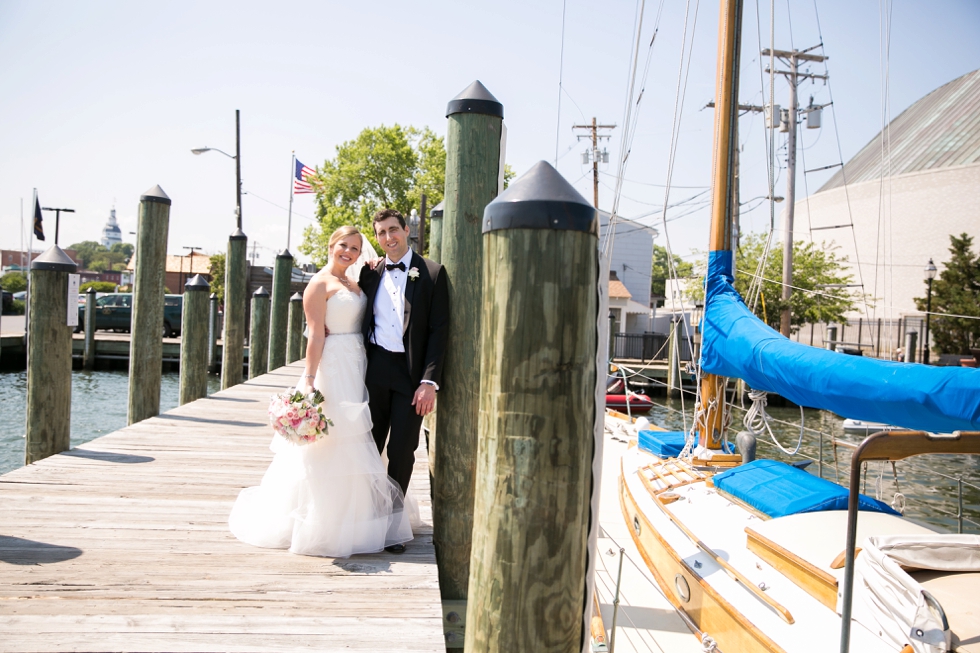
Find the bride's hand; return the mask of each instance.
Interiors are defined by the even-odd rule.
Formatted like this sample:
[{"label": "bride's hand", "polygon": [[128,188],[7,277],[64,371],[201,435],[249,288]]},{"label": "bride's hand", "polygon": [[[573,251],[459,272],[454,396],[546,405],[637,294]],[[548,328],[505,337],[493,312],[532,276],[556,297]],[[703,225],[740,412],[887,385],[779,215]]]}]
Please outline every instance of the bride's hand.
[{"label": "bride's hand", "polygon": [[304,394],[309,394],[313,392],[313,388],[312,383],[313,379],[308,376],[304,375],[299,381],[296,386],[296,390]]}]

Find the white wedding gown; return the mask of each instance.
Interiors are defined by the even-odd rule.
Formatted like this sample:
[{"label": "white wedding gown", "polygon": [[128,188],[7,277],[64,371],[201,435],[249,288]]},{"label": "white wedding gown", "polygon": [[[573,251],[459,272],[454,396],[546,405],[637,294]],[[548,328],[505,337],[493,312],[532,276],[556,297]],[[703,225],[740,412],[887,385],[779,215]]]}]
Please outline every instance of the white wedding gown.
[{"label": "white wedding gown", "polygon": [[365,295],[341,289],[327,300],[326,321],[330,334],[326,339],[314,386],[326,397],[322,406],[325,414],[333,423],[327,436],[308,445],[294,445],[275,433],[270,448],[276,453],[259,486],[243,489],[229,517],[230,530],[238,539],[259,547],[288,549],[292,553],[339,558],[359,553],[379,552],[386,546],[409,541],[413,537],[410,519],[401,489],[388,475],[371,433],[372,423],[368,406],[368,394],[364,384],[366,357],[360,328],[366,305]]}]

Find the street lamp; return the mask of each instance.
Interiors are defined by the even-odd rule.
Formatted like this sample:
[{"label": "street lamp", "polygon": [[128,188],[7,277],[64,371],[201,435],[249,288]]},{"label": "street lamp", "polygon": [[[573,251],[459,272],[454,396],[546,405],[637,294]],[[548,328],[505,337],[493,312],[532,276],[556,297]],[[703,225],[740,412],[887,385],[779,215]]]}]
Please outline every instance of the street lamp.
[{"label": "street lamp", "polygon": [[924,274],[927,285],[927,307],[923,343],[924,350],[922,360],[924,364],[929,364],[930,356],[929,335],[929,331],[931,312],[931,305],[932,285],[937,273],[937,269],[933,262],[933,258],[930,258],[927,265],[924,270]]},{"label": "street lamp", "polygon": [[236,155],[232,155],[217,148],[207,147],[191,149],[192,154],[199,155],[211,151],[216,151],[236,161],[236,207],[237,227],[240,231],[242,227],[241,197],[242,193],[240,154],[240,112],[236,109]]}]

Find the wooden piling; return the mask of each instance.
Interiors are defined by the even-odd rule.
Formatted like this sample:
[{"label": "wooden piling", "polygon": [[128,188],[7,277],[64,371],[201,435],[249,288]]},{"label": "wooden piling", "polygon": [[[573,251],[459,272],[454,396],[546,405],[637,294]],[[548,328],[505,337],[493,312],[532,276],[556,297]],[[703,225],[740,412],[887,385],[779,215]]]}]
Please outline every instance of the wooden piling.
[{"label": "wooden piling", "polygon": [[29,464],[70,448],[70,429],[72,354],[72,327],[67,325],[68,310],[77,311],[77,300],[68,302],[68,275],[76,271],[77,265],[55,244],[31,263],[29,315],[25,464]]},{"label": "wooden piling", "polygon": [[247,301],[247,237],[241,229],[236,229],[229,238],[226,260],[224,307],[224,320],[222,354],[221,384],[223,390],[243,382],[245,325],[245,310]]},{"label": "wooden piling", "polygon": [[503,106],[477,80],[450,102],[447,109],[448,121],[446,179],[440,257],[447,273],[452,311],[437,417],[433,511],[434,539],[439,567],[440,590],[444,601],[465,601],[467,596],[472,529],[477,437],[475,426],[479,415],[480,371],[474,362],[479,360],[483,246],[481,223],[484,209],[497,195],[503,112]]},{"label": "wooden piling", "polygon": [[216,293],[211,293],[209,297],[208,348],[208,374],[216,374],[219,369],[219,363],[217,355],[218,323],[218,299]]},{"label": "wooden piling", "polygon": [[483,221],[484,243],[479,409],[479,448],[465,641],[465,651],[496,652],[524,651],[579,653],[583,637],[596,414],[598,289],[597,212],[552,166],[542,160],[486,208]]},{"label": "wooden piling", "polygon": [[270,292],[263,287],[259,287],[252,295],[251,308],[251,319],[249,341],[249,378],[252,379],[268,372],[268,354],[270,339]]},{"label": "wooden piling", "polygon": [[208,297],[209,283],[200,275],[196,275],[185,282],[183,299],[181,332],[179,404],[182,405],[207,396],[208,350]]},{"label": "wooden piling", "polygon": [[86,307],[83,327],[84,332],[83,369],[90,371],[94,369],[95,359],[95,344],[96,292],[93,286],[86,291]]},{"label": "wooden piling", "polygon": [[681,340],[680,327],[683,323],[683,316],[680,321],[672,320],[667,342],[667,357],[668,361],[667,376],[667,391],[669,396],[679,396],[683,390],[683,381],[680,371],[680,352]]},{"label": "wooden piling", "polygon": [[290,297],[288,319],[288,335],[286,355],[286,363],[291,363],[304,357],[305,352],[302,351],[303,313],[303,298],[301,294],[297,292]]},{"label": "wooden piling", "polygon": [[432,208],[429,217],[428,254],[428,258],[436,262],[441,262],[441,252],[444,208],[444,202],[440,202],[439,204]]},{"label": "wooden piling", "polygon": [[159,415],[162,369],[162,333],[164,321],[165,270],[171,200],[158,184],[141,196],[138,221],[132,306],[129,378],[128,425]]},{"label": "wooden piling", "polygon": [[286,357],[289,302],[292,272],[294,259],[288,249],[284,249],[277,255],[275,263],[272,286],[269,333],[268,358],[268,371],[274,370],[286,364]]}]

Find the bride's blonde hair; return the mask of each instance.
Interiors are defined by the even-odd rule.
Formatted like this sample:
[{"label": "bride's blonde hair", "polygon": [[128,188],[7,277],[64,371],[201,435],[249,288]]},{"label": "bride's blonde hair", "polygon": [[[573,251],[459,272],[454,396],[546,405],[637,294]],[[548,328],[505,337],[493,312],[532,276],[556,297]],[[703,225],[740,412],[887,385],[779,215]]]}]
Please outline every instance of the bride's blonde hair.
[{"label": "bride's blonde hair", "polygon": [[353,225],[344,225],[333,232],[328,241],[328,251],[332,249],[335,244],[344,238],[352,235],[361,233],[357,227]]}]

